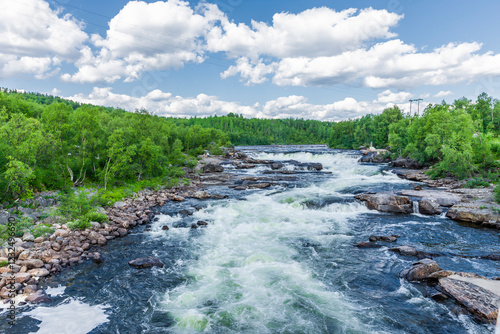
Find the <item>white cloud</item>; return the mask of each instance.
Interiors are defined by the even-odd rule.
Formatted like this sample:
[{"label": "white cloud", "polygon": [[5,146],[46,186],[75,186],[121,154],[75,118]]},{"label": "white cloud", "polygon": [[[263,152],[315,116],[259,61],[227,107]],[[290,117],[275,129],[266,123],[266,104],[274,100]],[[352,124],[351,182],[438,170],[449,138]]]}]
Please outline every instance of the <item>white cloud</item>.
[{"label": "white cloud", "polygon": [[378,96],[381,101],[375,100],[371,102],[357,100],[351,97],[325,105],[309,103],[306,97],[294,95],[280,97],[266,102],[262,105],[258,103],[246,106],[233,102],[220,100],[215,96],[199,94],[195,97],[174,96],[170,93],[154,90],[141,97],[135,97],[125,94],[113,93],[111,87],[103,88],[95,87],[89,95],[79,94],[66,98],[79,102],[113,107],[131,111],[139,109],[145,109],[160,116],[171,117],[190,117],[194,116],[201,117],[216,115],[225,115],[229,113],[241,114],[246,117],[269,118],[299,118],[329,121],[337,121],[349,118],[358,118],[369,113],[381,113],[386,107],[390,107],[408,93],[403,92],[395,93],[388,91]]},{"label": "white cloud", "polygon": [[0,3],[2,7],[0,14],[0,76],[14,76],[20,74],[33,74],[37,78],[43,78],[56,72],[50,72],[56,70],[62,59],[70,61],[76,59],[79,55],[79,50],[88,37],[83,30],[82,24],[69,15],[63,15],[58,11],[52,10],[47,2],[42,0],[26,0],[12,1],[4,0]]},{"label": "white cloud", "polygon": [[380,103],[385,104],[390,103],[395,104],[404,102],[408,102],[408,100],[414,95],[408,92],[404,92],[394,93],[389,90],[386,90],[378,94],[377,99],[372,102],[376,103]]},{"label": "white cloud", "polygon": [[348,50],[354,50],[362,46],[365,42],[377,39],[395,37],[395,33],[389,31],[403,16],[383,10],[376,10],[371,8],[360,10],[351,8],[338,12],[330,8],[323,7],[309,9],[297,14],[283,13],[278,13],[273,16],[273,24],[269,25],[263,22],[251,21],[251,28],[245,24],[230,22],[225,16],[221,20],[221,25],[213,28],[207,36],[207,45],[208,50],[217,52],[221,51],[226,52],[233,57],[244,57],[255,58],[262,55],[272,56],[281,58],[288,57],[310,57],[329,56],[342,53]]},{"label": "white cloud", "polygon": [[434,97],[444,97],[450,95],[454,94],[452,93],[454,92],[447,90],[449,91],[441,91],[437,93]]},{"label": "white cloud", "polygon": [[62,76],[62,80],[77,82],[113,82],[120,79],[127,81],[132,81],[140,77],[144,72],[172,68],[178,68],[189,62],[199,63],[203,61],[204,49],[204,42],[203,37],[218,19],[223,15],[214,4],[202,4],[194,11],[187,1],[169,0],[164,2],[147,3],[142,1],[130,1],[125,6],[110,22],[105,38],[98,35],[92,35],[92,43],[100,49],[95,55],[88,49],[82,50],[81,60],[77,64],[79,70],[75,75],[66,74]]}]

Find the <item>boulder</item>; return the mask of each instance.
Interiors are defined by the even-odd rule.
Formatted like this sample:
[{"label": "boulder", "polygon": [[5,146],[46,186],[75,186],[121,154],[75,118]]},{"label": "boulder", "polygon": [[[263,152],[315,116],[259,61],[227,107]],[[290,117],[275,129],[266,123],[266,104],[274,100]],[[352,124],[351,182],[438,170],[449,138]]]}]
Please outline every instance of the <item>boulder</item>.
[{"label": "boulder", "polygon": [[210,198],[210,196],[207,192],[203,191],[195,191],[197,192],[193,193],[191,197],[198,199],[203,199]]},{"label": "boulder", "polygon": [[418,255],[418,251],[414,248],[409,246],[398,246],[400,247],[391,248],[388,250],[400,253],[401,255],[412,256],[416,256]]},{"label": "boulder", "polygon": [[202,168],[203,173],[215,173],[215,172],[219,173],[224,171],[224,169],[221,165],[217,164],[209,163],[205,165]]},{"label": "boulder", "polygon": [[201,221],[201,220],[197,222],[197,225],[201,227],[205,227],[208,226],[208,223],[204,221]]},{"label": "boulder", "polygon": [[144,258],[138,258],[134,260],[129,261],[129,265],[135,268],[140,269],[152,267],[154,266],[162,268],[164,266],[163,264],[158,258],[154,257],[148,257]]},{"label": "boulder", "polygon": [[403,196],[399,196],[392,193],[381,193],[373,194],[365,193],[354,196],[359,200],[364,201],[369,209],[373,209],[384,212],[403,213],[413,213],[413,203],[409,197]]},{"label": "boulder", "polygon": [[436,261],[429,259],[423,259],[413,264],[415,265],[410,268],[403,271],[400,275],[405,278],[409,281],[421,281],[428,278],[432,273],[442,270],[439,266]]},{"label": "boulder", "polygon": [[500,298],[500,281],[477,278],[468,278],[456,275],[452,275],[445,278],[439,279],[439,288],[446,294],[454,299],[474,315],[480,319],[487,322],[495,323],[499,316]]},{"label": "boulder", "polygon": [[23,266],[27,267],[28,269],[39,268],[43,267],[44,266],[44,262],[42,260],[38,259],[28,259],[30,260],[22,261],[20,264]]},{"label": "boulder", "polygon": [[432,199],[436,201],[438,205],[445,207],[450,207],[461,201],[461,197],[455,194],[450,193],[443,190],[411,190],[403,190],[398,192],[399,195],[414,197],[428,200]]},{"label": "boulder", "polygon": [[27,299],[24,300],[33,304],[45,303],[49,303],[52,302],[51,298],[45,294],[42,290],[39,290],[25,298]]},{"label": "boulder", "polygon": [[359,248],[381,248],[382,246],[377,244],[373,242],[361,242],[355,245],[355,246]]},{"label": "boulder", "polygon": [[454,271],[446,270],[441,270],[436,272],[435,272],[429,275],[428,278],[433,279],[439,279],[450,276],[455,274],[455,272]]},{"label": "boulder", "polygon": [[454,220],[474,223],[479,224],[483,224],[492,227],[500,228],[500,214],[495,209],[495,211],[491,209],[491,203],[475,202],[468,203],[464,202],[460,202],[452,206],[447,212],[446,216]]},{"label": "boulder", "polygon": [[167,225],[163,225],[162,228],[162,230],[169,230],[169,227]]},{"label": "boulder", "polygon": [[34,277],[44,277],[49,275],[51,273],[45,268],[35,268],[37,269],[32,269],[27,272],[32,275]]},{"label": "boulder", "polygon": [[441,207],[435,198],[428,198],[424,198],[419,202],[419,213],[426,215],[431,215],[440,214],[442,211]]},{"label": "boulder", "polygon": [[120,209],[122,209],[126,207],[127,205],[128,204],[122,201],[118,201],[113,204],[113,208]]},{"label": "boulder", "polygon": [[276,163],[272,163],[270,166],[272,170],[276,170],[281,169],[284,167],[284,164],[279,162],[274,162]]},{"label": "boulder", "polygon": [[34,242],[35,238],[34,237],[31,233],[27,232],[25,232],[22,237],[22,240],[26,242]]},{"label": "boulder", "polygon": [[215,194],[211,194],[210,198],[213,199],[224,199],[228,197],[227,195]]},{"label": "boulder", "polygon": [[389,166],[394,167],[404,168],[415,169],[420,169],[424,167],[424,165],[415,160],[407,158],[399,157],[397,159],[390,162]]}]

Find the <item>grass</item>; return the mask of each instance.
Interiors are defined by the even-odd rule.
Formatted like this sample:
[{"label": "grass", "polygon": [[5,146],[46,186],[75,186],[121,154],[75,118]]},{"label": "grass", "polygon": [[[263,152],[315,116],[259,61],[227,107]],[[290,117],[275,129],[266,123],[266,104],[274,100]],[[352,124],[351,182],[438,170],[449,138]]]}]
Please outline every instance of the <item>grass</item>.
[{"label": "grass", "polygon": [[479,177],[477,178],[469,179],[464,185],[463,187],[466,188],[480,188],[489,187],[490,185],[491,184],[484,179]]}]

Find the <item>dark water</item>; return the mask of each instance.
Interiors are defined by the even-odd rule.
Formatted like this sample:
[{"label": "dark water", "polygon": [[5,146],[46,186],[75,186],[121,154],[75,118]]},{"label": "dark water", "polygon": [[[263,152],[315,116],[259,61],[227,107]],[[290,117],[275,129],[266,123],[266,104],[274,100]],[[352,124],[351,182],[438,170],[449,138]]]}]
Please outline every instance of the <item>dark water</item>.
[{"label": "dark water", "polygon": [[[54,302],[40,307],[23,307],[14,331],[2,321],[1,330],[14,333],[274,333],[493,333],[494,327],[477,323],[452,302],[439,303],[425,297],[426,291],[423,285],[409,283],[399,278],[399,273],[411,265],[415,258],[398,255],[384,247],[377,249],[358,249],[352,245],[368,239],[369,235],[400,235],[398,241],[387,246],[410,245],[427,252],[449,254],[435,259],[443,269],[474,272],[489,277],[498,276],[500,271],[498,262],[477,258],[482,255],[500,252],[498,231],[460,224],[440,216],[402,215],[385,214],[368,210],[353,197],[358,192],[406,189],[413,184],[398,178],[384,166],[357,164],[357,152],[332,150],[321,147],[243,147],[244,151],[257,158],[323,163],[323,172],[291,174],[296,179],[277,181],[277,185],[267,190],[238,191],[219,186],[208,187],[206,191],[231,195],[227,200],[190,200],[180,203],[169,203],[159,210],[151,232],[139,227],[126,237],[112,242],[101,250],[106,261],[98,265],[89,261],[48,281]],[[126,264],[131,259],[154,255],[166,265],[160,269],[135,270]],[[267,166],[251,170],[234,170],[230,172],[269,177]],[[206,229],[191,230],[189,225],[199,220],[210,222]],[[160,229],[165,223],[172,228],[168,231]],[[193,215],[181,214],[181,210],[192,211]]]}]

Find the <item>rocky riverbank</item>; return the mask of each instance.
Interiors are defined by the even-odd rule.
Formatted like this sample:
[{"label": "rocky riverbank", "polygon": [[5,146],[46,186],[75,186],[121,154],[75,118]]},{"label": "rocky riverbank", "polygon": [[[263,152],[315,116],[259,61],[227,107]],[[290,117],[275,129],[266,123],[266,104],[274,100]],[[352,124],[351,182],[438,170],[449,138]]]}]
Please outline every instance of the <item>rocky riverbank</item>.
[{"label": "rocky riverbank", "polygon": [[[425,173],[427,169],[411,169],[418,167],[401,159],[391,166],[398,166],[393,171],[398,177],[421,183],[415,185],[413,190],[406,190],[395,192],[371,193],[364,193],[354,196],[366,204],[369,209],[385,212],[404,214],[418,213],[425,215],[443,215],[455,221],[471,223],[491,228],[500,229],[500,205],[494,202],[493,187],[476,189],[463,188],[463,182],[453,178],[447,178],[432,180]],[[496,323],[499,316],[500,300],[500,277],[487,278],[474,273],[443,270],[433,258],[438,257],[444,254],[433,254],[417,250],[410,246],[405,245],[389,249],[403,256],[417,257],[419,259],[412,267],[401,272],[400,276],[411,282],[422,282],[427,288],[427,297],[440,301],[451,298],[467,310],[480,321]],[[397,240],[396,236],[372,236],[369,242],[363,242],[355,246],[362,248],[372,248],[383,247],[377,241],[393,242]],[[500,254],[486,254],[480,258],[496,261],[500,261]],[[380,162],[375,153],[365,158],[366,162]]]},{"label": "rocky riverbank", "polygon": [[[182,202],[187,198],[204,199],[222,199],[228,197],[217,193],[209,193],[205,191],[205,185],[216,185],[225,186],[238,190],[258,190],[277,185],[280,181],[293,179],[293,174],[301,172],[318,172],[322,170],[322,165],[318,163],[303,163],[293,160],[281,162],[252,159],[240,152],[231,152],[223,156],[203,157],[193,171],[188,171],[191,185],[158,190],[142,190],[130,198],[114,203],[111,207],[99,209],[107,215],[107,223],[91,222],[92,227],[84,230],[72,229],[67,224],[53,223],[54,232],[49,235],[45,235],[35,238],[31,233],[26,233],[20,238],[14,238],[14,248],[4,247],[0,250],[0,262],[9,263],[8,253],[15,255],[10,264],[0,268],[0,297],[5,304],[11,300],[12,292],[16,292],[15,300],[21,304],[28,302],[34,304],[52,301],[40,287],[46,278],[86,261],[91,260],[98,264],[106,261],[98,249],[116,238],[124,237],[136,226],[150,224],[154,218],[153,208],[163,206],[167,201]],[[39,209],[29,209],[29,205],[12,208],[11,212],[23,213],[36,221],[48,223],[52,217],[45,217],[57,204],[57,197],[55,193],[37,197],[28,203],[33,206],[31,202],[37,202]],[[235,169],[248,169],[266,165],[270,168],[268,177],[256,177],[231,174],[225,169],[229,166]],[[129,264],[137,268],[144,268],[161,265],[152,257],[141,259],[130,259]],[[1,223],[5,224],[11,213],[2,210]],[[201,221],[190,228],[206,227],[206,222]]]}]

